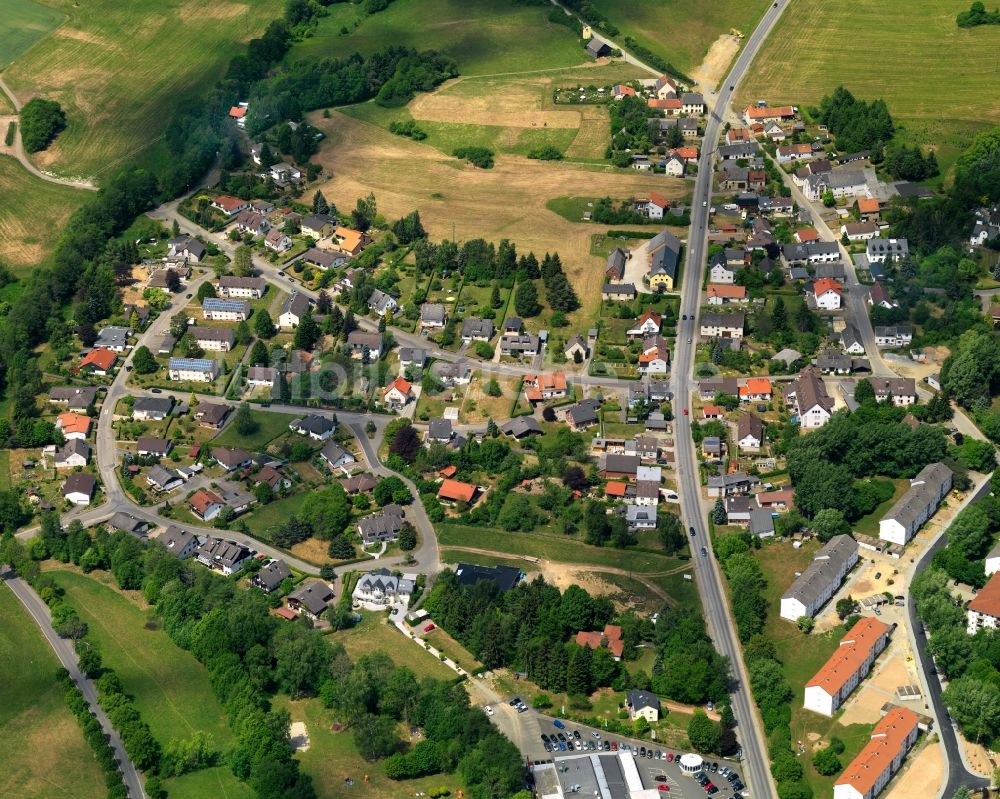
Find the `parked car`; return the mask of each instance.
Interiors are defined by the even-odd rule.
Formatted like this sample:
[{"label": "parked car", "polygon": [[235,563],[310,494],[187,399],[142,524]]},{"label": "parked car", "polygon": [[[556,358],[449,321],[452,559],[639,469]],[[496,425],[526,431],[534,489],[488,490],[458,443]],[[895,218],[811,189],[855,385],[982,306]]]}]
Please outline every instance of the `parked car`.
[{"label": "parked car", "polygon": [[422,628],[425,633],[434,630],[436,625],[433,623],[429,623]]},{"label": "parked car", "polygon": [[[565,729],[565,725],[561,720],[557,719],[555,719],[554,721],[553,719],[553,724],[556,728],[561,730]],[[560,738],[562,737],[561,735]]]},{"label": "parked car", "polygon": [[492,717],[494,715],[494,711],[492,707],[493,706],[488,705],[486,706],[485,707],[485,711],[487,715]]}]

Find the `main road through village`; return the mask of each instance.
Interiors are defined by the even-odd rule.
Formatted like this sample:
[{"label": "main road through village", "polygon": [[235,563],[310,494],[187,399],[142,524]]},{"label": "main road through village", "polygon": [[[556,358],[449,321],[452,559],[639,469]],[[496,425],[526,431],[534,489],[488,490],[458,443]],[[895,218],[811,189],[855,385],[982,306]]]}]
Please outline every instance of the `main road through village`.
[{"label": "main road through village", "polygon": [[[693,198],[680,311],[688,319],[679,323],[671,385],[676,413],[674,424],[678,484],[685,524],[697,532],[691,540],[692,558],[709,631],[719,651],[729,659],[732,669],[732,704],[745,763],[745,774],[755,797],[770,799],[776,795],[768,765],[766,741],[751,695],[733,620],[726,599],[719,569],[707,537],[707,509],[702,498],[699,472],[690,429],[690,417],[679,410],[688,407],[695,384],[693,374],[699,304],[712,199],[712,176],[719,131],[730,109],[734,91],[790,0],[779,0],[768,8],[754,32],[747,38],[727,78],[721,83],[707,121]],[[115,406],[122,397],[146,394],[127,387],[128,371],[120,369],[106,395],[98,422],[97,461],[104,487],[103,504],[67,513],[66,519],[77,518],[89,525],[104,520],[119,510],[163,527],[173,522],[153,508],[136,506],[122,488],[118,479],[118,450],[113,423]],[[391,473],[379,460],[378,451],[389,415],[338,412],[338,421],[352,430],[372,471],[383,476]],[[412,567],[433,576],[441,567],[436,535],[412,483],[404,479],[416,499],[406,513],[418,531],[420,544],[413,554]],[[222,234],[207,232],[178,213],[179,199],[160,206],[149,215],[214,243],[232,259],[235,245]],[[878,353],[863,301],[853,301],[847,307],[870,349],[877,374],[892,374]],[[319,570],[313,565],[272,548],[238,531],[225,531],[226,537],[244,542],[263,554],[282,558],[301,571],[315,575]],[[316,295],[267,263],[258,260],[254,262],[259,274],[283,292],[298,291],[314,299]],[[425,339],[392,329],[398,344],[426,349],[431,358],[453,361],[462,357],[435,347]],[[598,378],[579,374],[572,378],[582,385],[626,391],[632,383],[612,378]],[[138,343],[151,344],[168,329],[169,316],[164,312],[142,334]],[[517,365],[471,362],[472,366],[515,377],[534,370]],[[266,411],[301,414],[301,406],[273,404]],[[184,526],[201,535],[219,535],[218,529]],[[204,274],[186,286],[190,292],[209,276]],[[368,422],[375,422],[376,431],[370,439],[365,428]],[[400,565],[400,558],[382,559],[381,565]],[[375,329],[370,319],[358,321],[363,329]],[[19,533],[21,539],[36,534],[36,528]],[[164,392],[184,401],[186,395],[180,392]],[[211,401],[235,404],[219,396]],[[861,288],[852,284],[852,296]],[[338,574],[351,567],[338,567]]]}]

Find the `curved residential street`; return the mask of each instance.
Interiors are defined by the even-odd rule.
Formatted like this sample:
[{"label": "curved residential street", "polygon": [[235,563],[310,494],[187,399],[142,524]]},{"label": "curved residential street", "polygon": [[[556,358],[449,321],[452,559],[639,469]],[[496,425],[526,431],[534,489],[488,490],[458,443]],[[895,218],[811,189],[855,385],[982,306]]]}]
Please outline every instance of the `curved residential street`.
[{"label": "curved residential street", "polygon": [[39,628],[63,667],[67,670],[88,703],[104,732],[119,764],[125,784],[132,799],[145,799],[145,794],[140,774],[130,759],[118,734],[97,701],[97,692],[94,683],[81,672],[78,666],[78,657],[70,641],[59,637],[52,625],[49,609],[31,586],[9,570],[5,572],[0,568],[5,583],[17,597]]}]

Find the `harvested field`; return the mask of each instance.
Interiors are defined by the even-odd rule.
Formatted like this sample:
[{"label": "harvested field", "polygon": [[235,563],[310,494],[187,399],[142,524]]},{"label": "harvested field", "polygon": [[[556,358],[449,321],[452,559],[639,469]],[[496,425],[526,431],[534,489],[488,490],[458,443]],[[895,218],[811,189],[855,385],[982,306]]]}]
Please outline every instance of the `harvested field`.
[{"label": "harvested field", "polygon": [[603,280],[602,260],[590,255],[590,235],[594,230],[565,220],[544,207],[549,199],[578,193],[580,186],[593,182],[599,174],[603,192],[616,197],[641,196],[653,190],[678,198],[687,194],[687,184],[681,180],[618,170],[608,167],[536,161],[512,155],[498,156],[495,168],[487,171],[464,165],[425,144],[402,139],[374,126],[333,111],[329,120],[314,113],[309,121],[328,134],[316,158],[331,177],[317,188],[341,206],[350,207],[358,197],[375,192],[380,212],[392,219],[419,207],[423,223],[433,238],[451,237],[453,223],[458,239],[482,237],[488,240],[513,239],[521,251],[559,252],[566,271],[581,298],[583,308],[575,314],[592,315],[599,303],[599,290]]}]

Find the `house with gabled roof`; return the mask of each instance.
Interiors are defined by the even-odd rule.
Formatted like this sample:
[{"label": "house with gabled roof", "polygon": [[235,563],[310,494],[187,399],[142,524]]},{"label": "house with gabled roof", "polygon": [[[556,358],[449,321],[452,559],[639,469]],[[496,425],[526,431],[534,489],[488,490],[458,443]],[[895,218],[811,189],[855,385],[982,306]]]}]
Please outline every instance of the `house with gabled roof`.
[{"label": "house with gabled roof", "polygon": [[416,397],[415,393],[410,382],[406,380],[401,376],[397,376],[393,382],[388,386],[384,392],[383,397],[385,404],[391,408],[400,409]]},{"label": "house with gabled roof", "polygon": [[117,355],[112,351],[108,349],[99,348],[92,350],[83,357],[80,367],[81,371],[85,371],[100,376],[106,376],[114,366],[117,360]]}]

